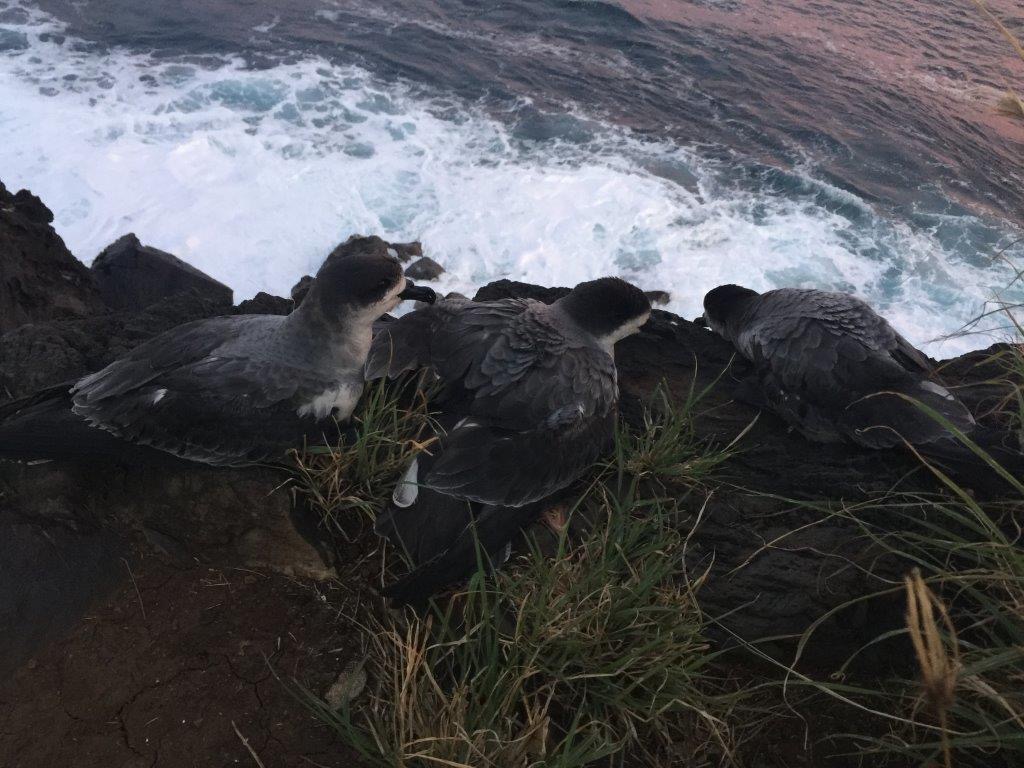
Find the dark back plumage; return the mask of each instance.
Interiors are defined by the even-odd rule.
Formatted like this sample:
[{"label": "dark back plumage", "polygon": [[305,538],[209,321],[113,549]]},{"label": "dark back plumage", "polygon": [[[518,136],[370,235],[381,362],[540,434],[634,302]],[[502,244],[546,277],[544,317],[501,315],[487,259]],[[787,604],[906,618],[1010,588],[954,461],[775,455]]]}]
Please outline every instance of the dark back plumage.
[{"label": "dark back plumage", "polygon": [[966,407],[935,379],[929,360],[863,301],[846,294],[806,289],[780,289],[758,294],[736,286],[723,286],[712,291],[705,299],[706,318],[714,329],[730,341],[743,356],[754,364],[757,383],[767,405],[813,440],[847,440],[876,449],[900,444],[905,440],[917,444],[950,438],[948,432],[905,398],[914,398],[937,410],[958,427],[970,430],[975,422]]},{"label": "dark back plumage", "polygon": [[408,549],[419,567],[387,590],[389,595],[401,601],[415,601],[468,574],[475,567],[478,544],[493,560],[518,529],[539,514],[544,500],[570,485],[609,448],[613,436],[618,395],[615,365],[601,339],[645,318],[651,309],[643,294],[623,281],[612,278],[584,284],[553,305],[516,299],[477,303],[458,298],[413,312],[388,325],[375,339],[367,363],[367,379],[424,368],[434,371],[444,388],[437,401],[450,428],[440,436],[440,441],[412,471],[418,494],[399,488],[394,502],[378,520],[378,530]]},{"label": "dark back plumage", "polygon": [[444,301],[409,314],[388,325],[375,339],[366,363],[368,380],[421,368],[432,368],[446,388],[442,397],[446,410],[466,419],[444,438],[444,450],[425,482],[428,487],[480,503],[518,507],[544,497],[573,481],[601,452],[610,436],[618,394],[613,359],[551,307],[537,302],[511,299],[493,302]]}]

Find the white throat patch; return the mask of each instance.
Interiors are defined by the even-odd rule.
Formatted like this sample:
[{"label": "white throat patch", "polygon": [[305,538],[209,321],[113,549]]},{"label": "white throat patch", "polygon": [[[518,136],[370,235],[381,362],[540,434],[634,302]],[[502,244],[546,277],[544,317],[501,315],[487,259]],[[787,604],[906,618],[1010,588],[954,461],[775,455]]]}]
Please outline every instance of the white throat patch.
[{"label": "white throat patch", "polygon": [[639,332],[640,329],[648,320],[651,314],[647,313],[624,324],[610,333],[597,339],[599,345],[611,356],[614,346],[619,340]]}]

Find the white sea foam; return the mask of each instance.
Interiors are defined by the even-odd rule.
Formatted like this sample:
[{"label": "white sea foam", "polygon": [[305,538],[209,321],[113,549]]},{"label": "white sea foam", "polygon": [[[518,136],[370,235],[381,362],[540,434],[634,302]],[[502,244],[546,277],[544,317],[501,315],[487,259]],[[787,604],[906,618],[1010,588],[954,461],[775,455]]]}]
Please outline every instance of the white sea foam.
[{"label": "white sea foam", "polygon": [[[561,286],[606,274],[620,274],[647,288],[672,292],[670,309],[686,316],[699,315],[702,293],[722,282],[743,283],[759,290],[786,284],[853,290],[889,316],[911,338],[920,344],[961,326],[1006,279],[1006,271],[949,247],[934,233],[885,220],[851,194],[807,180],[808,192],[791,195],[745,190],[721,182],[721,167],[684,147],[644,142],[599,124],[590,141],[521,141],[499,122],[456,100],[417,94],[404,85],[382,85],[364,70],[310,58],[263,71],[247,70],[240,60],[173,61],[117,50],[105,52],[39,40],[40,33],[59,31],[57,23],[34,10],[25,23],[0,23],[0,27],[26,36],[29,48],[0,51],[0,178],[12,188],[29,187],[55,211],[57,229],[75,254],[87,262],[116,237],[132,230],[146,243],[171,251],[235,288],[237,299],[265,290],[285,295],[299,276],[314,270],[332,246],[353,232],[376,233],[393,240],[422,239],[425,251],[448,268],[438,287],[466,291],[498,276]],[[985,337],[929,345],[935,355],[989,343]],[[844,204],[857,215],[837,213]]]}]

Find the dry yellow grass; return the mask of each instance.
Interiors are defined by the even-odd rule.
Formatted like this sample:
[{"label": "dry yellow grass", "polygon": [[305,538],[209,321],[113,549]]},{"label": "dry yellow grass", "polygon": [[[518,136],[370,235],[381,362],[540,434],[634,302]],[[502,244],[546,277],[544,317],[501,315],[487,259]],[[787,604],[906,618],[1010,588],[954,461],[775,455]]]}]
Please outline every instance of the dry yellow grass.
[{"label": "dry yellow grass", "polygon": [[[952,754],[949,742],[948,713],[955,700],[958,678],[961,667],[959,647],[954,626],[945,606],[926,584],[918,568],[905,578],[907,606],[906,620],[909,636],[913,645],[921,675],[922,693],[925,701],[936,715],[941,729],[942,749],[946,768],[952,768]],[[947,639],[943,639],[942,628],[947,632]]]},{"label": "dry yellow grass", "polygon": [[[982,13],[998,28],[1001,33],[1009,42],[1023,62],[1024,60],[1024,46],[1016,37],[991,10],[983,0],[972,0]],[[1003,114],[1024,119],[1024,102],[1012,89],[1008,89],[1007,94],[997,103],[997,111]]]}]

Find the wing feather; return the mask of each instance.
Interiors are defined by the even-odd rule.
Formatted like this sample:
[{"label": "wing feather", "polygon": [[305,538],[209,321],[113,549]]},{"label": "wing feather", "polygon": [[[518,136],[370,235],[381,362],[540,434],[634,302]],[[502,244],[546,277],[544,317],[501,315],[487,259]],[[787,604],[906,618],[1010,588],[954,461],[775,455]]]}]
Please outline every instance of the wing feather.
[{"label": "wing feather", "polygon": [[393,375],[413,367],[431,367],[448,388],[460,394],[451,398],[466,418],[445,437],[437,460],[422,482],[426,487],[479,503],[518,507],[544,497],[571,483],[606,450],[613,431],[617,393],[614,360],[590,341],[573,337],[551,319],[548,307],[538,302],[514,299],[491,302],[442,302],[405,316],[391,325],[389,338],[376,337],[367,368],[368,376]]},{"label": "wing feather", "polygon": [[245,463],[283,455],[285,448],[300,446],[304,439],[318,437],[323,428],[314,417],[301,418],[296,411],[319,394],[324,384],[315,374],[298,367],[219,352],[251,318],[216,318],[183,325],[151,340],[99,372],[81,379],[71,390],[73,411],[94,425],[127,440],[163,450],[181,457],[216,464]]},{"label": "wing feather", "polygon": [[761,295],[748,325],[738,340],[740,350],[754,363],[768,399],[778,413],[815,439],[838,439],[841,435],[872,448],[898,444],[905,437],[913,442],[925,442],[947,436],[942,427],[901,397],[879,393],[897,392],[925,402],[960,426],[970,428],[974,422],[967,408],[939,386],[929,386],[932,370],[927,358],[862,301],[845,294],[781,288]]}]

